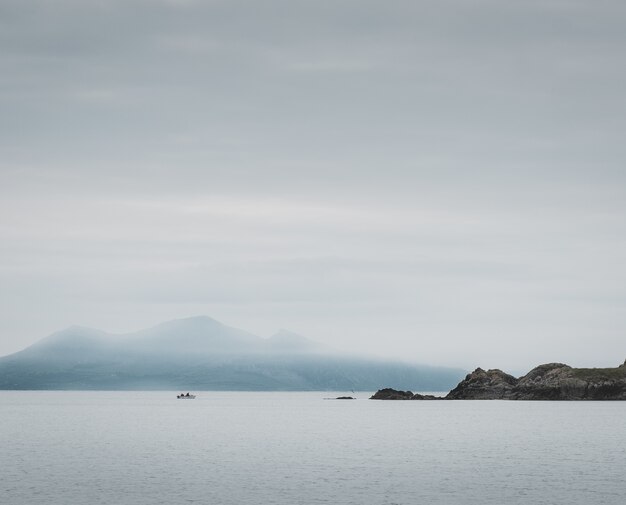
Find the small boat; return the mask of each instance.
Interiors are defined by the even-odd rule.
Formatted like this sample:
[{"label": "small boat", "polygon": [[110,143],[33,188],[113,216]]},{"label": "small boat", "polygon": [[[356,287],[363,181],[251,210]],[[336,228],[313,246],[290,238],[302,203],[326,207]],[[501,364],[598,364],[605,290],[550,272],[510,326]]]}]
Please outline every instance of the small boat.
[{"label": "small boat", "polygon": [[197,396],[188,393],[187,394],[183,394],[177,395],[177,398],[180,399],[195,399],[196,397]]}]

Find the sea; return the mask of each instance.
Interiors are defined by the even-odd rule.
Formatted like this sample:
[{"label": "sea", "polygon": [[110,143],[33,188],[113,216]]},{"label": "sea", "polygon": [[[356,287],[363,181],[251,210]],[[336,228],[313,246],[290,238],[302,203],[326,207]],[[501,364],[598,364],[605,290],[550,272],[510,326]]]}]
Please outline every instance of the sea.
[{"label": "sea", "polygon": [[0,396],[0,502],[4,505],[280,504],[465,505],[507,504],[622,505],[626,502],[626,402],[440,401],[368,401],[369,393],[355,393],[356,400],[331,400],[337,393],[317,392],[196,392],[196,400],[177,400],[175,392],[129,392],[1,391]]}]

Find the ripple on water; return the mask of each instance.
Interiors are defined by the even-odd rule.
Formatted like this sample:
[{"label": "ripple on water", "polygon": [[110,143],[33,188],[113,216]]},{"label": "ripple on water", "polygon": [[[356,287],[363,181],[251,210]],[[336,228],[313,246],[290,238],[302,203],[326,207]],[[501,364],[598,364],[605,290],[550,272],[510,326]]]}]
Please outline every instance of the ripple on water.
[{"label": "ripple on water", "polygon": [[377,402],[361,399],[350,402],[323,402],[326,393],[252,393],[202,392],[195,401],[178,402],[171,392],[0,392],[2,411],[0,438],[3,494],[10,505],[159,504],[192,503],[245,504],[413,504],[448,505],[476,503],[483,505],[521,504],[622,505],[626,490],[622,469],[626,467],[626,402],[522,402],[486,401],[424,402]]}]

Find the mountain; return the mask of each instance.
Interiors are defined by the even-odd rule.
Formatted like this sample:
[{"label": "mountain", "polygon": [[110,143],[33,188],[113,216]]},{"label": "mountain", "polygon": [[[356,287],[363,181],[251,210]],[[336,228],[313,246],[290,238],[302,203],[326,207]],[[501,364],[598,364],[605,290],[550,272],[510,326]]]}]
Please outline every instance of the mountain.
[{"label": "mountain", "polygon": [[291,353],[295,352],[300,353],[321,353],[328,352],[329,349],[323,346],[323,345],[308,338],[284,329],[282,329],[267,339],[267,349],[279,353]]},{"label": "mountain", "polygon": [[227,326],[209,317],[194,317],[166,322],[149,329],[123,335],[114,335],[98,330],[76,326],[57,332],[14,354],[0,358],[0,389],[137,390],[151,389],[184,390],[374,390],[381,383],[400,388],[413,388],[419,390],[447,390],[466,374],[462,370],[418,365],[353,356],[344,356],[308,338],[283,330],[266,339],[242,330]]},{"label": "mountain", "polygon": [[227,326],[209,317],[203,316],[175,320],[159,324],[152,328],[128,335],[128,344],[131,348],[143,351],[175,353],[190,352],[204,354],[217,353],[221,354],[258,351],[263,345],[261,338],[245,331]]}]

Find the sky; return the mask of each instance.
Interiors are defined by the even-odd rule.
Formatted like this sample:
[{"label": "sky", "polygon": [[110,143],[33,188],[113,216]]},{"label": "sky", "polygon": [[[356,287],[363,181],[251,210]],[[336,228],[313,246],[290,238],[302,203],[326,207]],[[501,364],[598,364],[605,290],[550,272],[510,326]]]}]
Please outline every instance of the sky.
[{"label": "sky", "polygon": [[16,352],[55,331],[76,323],[113,332],[133,331],[175,318],[204,315],[266,337],[284,327],[342,350],[439,365],[492,368],[523,372],[540,363],[558,361],[577,366],[616,366],[626,359],[626,65],[626,5],[623,1],[532,0],[350,1],[0,0],[0,355]]}]

